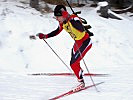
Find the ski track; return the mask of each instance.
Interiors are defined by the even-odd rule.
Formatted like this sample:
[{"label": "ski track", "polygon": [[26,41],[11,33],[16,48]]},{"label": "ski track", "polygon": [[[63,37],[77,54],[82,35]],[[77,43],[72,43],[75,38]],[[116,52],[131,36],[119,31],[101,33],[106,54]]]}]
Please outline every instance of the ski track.
[{"label": "ski track", "polygon": [[[75,78],[76,77],[65,77],[55,76],[57,77],[51,76],[34,76],[19,74],[3,71],[4,72],[0,73],[0,88],[1,90],[0,95],[0,99],[3,100],[47,100],[51,98],[67,91],[73,88],[78,84]],[[109,76],[105,77],[93,77],[94,81],[97,82],[103,81],[106,82],[98,86],[97,87],[100,92],[96,92],[95,88],[91,88],[81,92],[62,98],[62,100],[67,100],[72,99],[72,100],[76,99],[78,100],[82,100],[90,98],[93,100],[99,100],[99,98],[106,100],[115,100],[119,99],[124,100],[131,100],[133,96],[132,95],[133,91],[133,86],[132,82],[133,82],[132,76],[133,74],[128,72],[130,71],[128,70],[133,70],[133,68],[128,66],[124,66],[123,68],[118,67],[111,69],[110,68]],[[89,77],[85,77],[86,86],[87,85],[92,84]],[[129,69],[126,68],[128,67]],[[112,98],[107,98],[110,97]]]}]

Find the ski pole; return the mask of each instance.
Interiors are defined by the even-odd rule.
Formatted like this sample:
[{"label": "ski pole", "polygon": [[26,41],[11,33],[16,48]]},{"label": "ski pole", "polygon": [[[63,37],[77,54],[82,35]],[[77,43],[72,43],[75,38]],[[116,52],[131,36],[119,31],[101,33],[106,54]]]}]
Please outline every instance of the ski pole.
[{"label": "ski pole", "polygon": [[[77,43],[75,42],[76,45],[80,54],[81,58],[82,59],[88,73],[90,73],[89,68],[88,70],[87,64],[86,64],[81,52],[79,49],[79,47]],[[90,78],[92,82],[92,83],[94,86],[97,92],[99,92],[97,88],[93,79],[91,75],[90,74]]]},{"label": "ski pole", "polygon": [[61,61],[67,68],[71,73],[72,71],[71,70],[67,65],[60,57],[55,51],[48,43],[45,39],[43,39],[44,41],[53,52]]}]

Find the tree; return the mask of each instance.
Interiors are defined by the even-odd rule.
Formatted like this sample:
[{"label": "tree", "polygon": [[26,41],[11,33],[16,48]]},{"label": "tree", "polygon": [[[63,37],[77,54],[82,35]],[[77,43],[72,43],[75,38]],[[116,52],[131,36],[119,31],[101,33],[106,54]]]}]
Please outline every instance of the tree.
[{"label": "tree", "polygon": [[65,0],[41,0],[47,3],[54,4],[61,4],[66,5],[66,4]]},{"label": "tree", "polygon": [[125,8],[129,6],[131,4],[132,4],[133,1],[131,0],[107,0],[111,6],[121,8]]},{"label": "tree", "polygon": [[39,4],[39,0],[30,0],[30,5],[33,9],[34,8],[38,10],[39,6],[38,8]]}]

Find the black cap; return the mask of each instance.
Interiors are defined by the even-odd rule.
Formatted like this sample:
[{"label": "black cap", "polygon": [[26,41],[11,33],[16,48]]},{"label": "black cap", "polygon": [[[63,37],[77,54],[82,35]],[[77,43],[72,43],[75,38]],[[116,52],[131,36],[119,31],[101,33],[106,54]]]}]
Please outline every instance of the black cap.
[{"label": "black cap", "polygon": [[66,11],[66,7],[63,5],[57,5],[54,10],[54,16],[62,16],[62,12],[63,10]]}]

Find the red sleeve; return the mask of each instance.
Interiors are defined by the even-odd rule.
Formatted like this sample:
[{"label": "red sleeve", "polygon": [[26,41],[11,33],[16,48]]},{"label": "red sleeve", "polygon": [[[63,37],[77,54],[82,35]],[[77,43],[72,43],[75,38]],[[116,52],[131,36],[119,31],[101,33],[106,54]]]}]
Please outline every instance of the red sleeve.
[{"label": "red sleeve", "polygon": [[47,38],[53,37],[59,34],[63,29],[62,25],[60,24],[57,29],[46,35],[46,39]]}]

